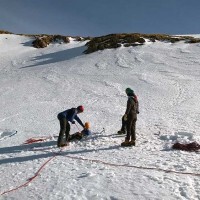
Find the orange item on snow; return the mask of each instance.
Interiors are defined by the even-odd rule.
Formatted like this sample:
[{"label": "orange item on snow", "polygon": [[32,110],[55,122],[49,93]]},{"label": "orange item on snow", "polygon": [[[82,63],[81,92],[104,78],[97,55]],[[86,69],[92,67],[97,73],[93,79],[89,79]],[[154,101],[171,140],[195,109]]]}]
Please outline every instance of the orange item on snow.
[{"label": "orange item on snow", "polygon": [[85,128],[88,129],[90,128],[90,123],[88,122],[85,123]]}]

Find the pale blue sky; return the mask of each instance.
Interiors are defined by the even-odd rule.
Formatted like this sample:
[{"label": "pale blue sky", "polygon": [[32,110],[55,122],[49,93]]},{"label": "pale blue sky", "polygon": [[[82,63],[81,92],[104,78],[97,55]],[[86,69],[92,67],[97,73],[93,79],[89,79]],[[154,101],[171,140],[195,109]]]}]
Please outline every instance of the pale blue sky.
[{"label": "pale blue sky", "polygon": [[75,36],[98,36],[113,33],[132,33],[136,32],[143,33],[155,33],[178,34],[200,34],[200,28],[199,24],[200,16],[200,0],[0,0],[0,29],[6,30],[15,33],[21,33],[36,34],[40,33],[68,35]]}]

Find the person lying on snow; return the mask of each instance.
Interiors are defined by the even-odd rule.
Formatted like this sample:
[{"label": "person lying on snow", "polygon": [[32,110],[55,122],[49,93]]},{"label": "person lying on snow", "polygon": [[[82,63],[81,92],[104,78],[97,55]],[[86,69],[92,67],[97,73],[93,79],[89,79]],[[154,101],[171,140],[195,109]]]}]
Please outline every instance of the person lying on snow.
[{"label": "person lying on snow", "polygon": [[[84,107],[81,105],[76,108],[72,108],[59,113],[57,116],[58,119],[60,123],[60,131],[57,143],[57,146],[60,147],[67,146],[69,141],[70,125],[69,121],[70,122],[73,124],[75,124],[75,119],[84,129],[85,127],[81,120],[78,116],[78,114],[82,113],[84,111]],[[65,142],[63,142],[64,138],[64,133],[65,135]]]},{"label": "person lying on snow", "polygon": [[71,135],[69,135],[69,141],[76,140],[80,140],[84,137],[86,137],[92,134],[92,132],[90,130],[90,126],[89,122],[86,122],[85,125],[84,129],[80,132],[77,132]]}]

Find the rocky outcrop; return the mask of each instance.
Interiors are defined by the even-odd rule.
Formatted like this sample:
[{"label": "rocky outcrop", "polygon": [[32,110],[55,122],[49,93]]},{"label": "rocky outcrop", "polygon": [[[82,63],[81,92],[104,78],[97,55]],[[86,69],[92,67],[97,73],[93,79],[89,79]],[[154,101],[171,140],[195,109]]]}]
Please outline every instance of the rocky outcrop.
[{"label": "rocky outcrop", "polygon": [[46,35],[42,36],[37,36],[35,40],[32,43],[35,48],[43,48],[47,47],[50,43],[57,42],[69,43],[70,42],[69,37],[65,36],[57,35]]},{"label": "rocky outcrop", "polygon": [[[81,42],[82,41],[90,41],[86,43],[87,49],[83,52],[87,54],[97,51],[107,49],[111,49],[121,47],[121,46],[128,47],[132,46],[133,47],[143,45],[147,42],[154,42],[158,41],[174,43],[176,42],[183,41],[186,43],[200,43],[200,38],[196,38],[189,36],[176,36],[164,34],[152,34],[130,33],[122,33],[120,34],[111,34],[103,36],[97,37],[86,37],[76,36],[74,37],[70,36],[54,35],[40,34],[36,35],[26,34],[16,34],[35,38],[34,39],[32,43],[33,47],[38,48],[44,48],[48,46],[49,44],[57,42],[58,43],[69,43],[71,37],[75,41]],[[4,30],[0,30],[0,34],[13,34],[9,32]]]},{"label": "rocky outcrop", "polygon": [[0,30],[0,34],[12,34],[12,33],[4,30]]},{"label": "rocky outcrop", "polygon": [[157,41],[169,42],[173,43],[181,41],[185,41],[187,43],[196,43],[200,42],[200,38],[195,38],[188,36],[174,36],[163,34],[143,34],[137,33],[129,34],[123,33],[125,34],[110,34],[105,36],[97,37],[96,37],[92,39],[86,44],[87,48],[84,53],[88,54],[96,51],[101,50],[115,48],[121,47],[122,45],[125,47],[136,46],[145,44],[146,41],[156,42]]}]

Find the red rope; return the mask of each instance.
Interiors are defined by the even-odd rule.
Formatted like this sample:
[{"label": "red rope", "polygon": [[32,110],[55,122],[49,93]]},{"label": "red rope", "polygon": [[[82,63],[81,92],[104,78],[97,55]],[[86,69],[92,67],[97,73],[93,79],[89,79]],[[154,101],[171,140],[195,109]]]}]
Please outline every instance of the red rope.
[{"label": "red rope", "polygon": [[[57,156],[60,155],[60,152],[56,153],[54,153],[54,155],[43,164],[35,174],[34,176],[28,179],[28,181],[27,181],[23,184],[13,189],[5,191],[2,193],[0,195],[3,195],[10,192],[15,191],[23,187],[25,187],[32,181],[36,178],[45,166],[48,163]],[[25,141],[24,144],[30,144],[35,142],[42,141],[52,138],[53,137],[43,137],[45,138],[41,138],[35,139],[36,138],[31,138]],[[33,151],[35,151],[34,149]],[[43,151],[45,151],[44,149]]]},{"label": "red rope", "polygon": [[[152,167],[145,167],[132,165],[122,164],[118,164],[110,163],[103,161],[94,159],[90,159],[79,157],[75,157],[67,155],[63,155],[63,156],[73,159],[83,160],[85,161],[89,161],[97,163],[101,163],[106,165],[118,167],[125,167],[141,169],[149,170],[160,171],[167,173],[173,173],[186,175],[199,176],[200,176],[200,174],[196,173],[188,172],[181,172],[177,171],[158,168]],[[58,152],[58,153],[55,154],[57,155],[62,155],[61,153],[62,152]],[[43,151],[45,150],[40,149],[39,150]]]},{"label": "red rope", "polygon": [[152,170],[161,171],[167,173],[173,173],[180,174],[189,175],[196,176],[200,176],[200,174],[196,173],[188,172],[180,172],[172,170],[167,170],[158,168],[148,167],[137,166],[133,165],[121,164],[115,164],[106,162],[99,160],[93,159],[89,159],[80,157],[76,157],[65,155],[63,156],[73,159],[75,159],[90,161],[97,163],[101,163],[106,165],[118,167],[127,167],[141,169]]},{"label": "red rope", "polygon": [[[63,156],[73,159],[83,160],[85,161],[89,161],[97,163],[101,163],[106,165],[118,167],[125,167],[141,169],[152,170],[161,171],[167,173],[172,173],[188,175],[196,176],[200,176],[200,174],[196,173],[188,172],[180,172],[171,170],[159,169],[161,168],[145,167],[132,165],[122,164],[116,164],[110,163],[103,161],[94,159],[90,159],[79,157],[75,157],[67,155],[64,155]],[[54,153],[54,155],[43,164],[35,174],[34,176],[28,179],[28,181],[21,185],[13,189],[6,191],[0,194],[3,195],[10,192],[15,191],[23,187],[25,187],[32,181],[37,177],[47,163],[48,163],[57,156],[60,155],[62,155],[60,151],[56,153]],[[40,150],[43,151],[45,150]]]},{"label": "red rope", "polygon": [[55,155],[46,161],[39,169],[35,174],[34,176],[28,179],[28,181],[21,185],[13,189],[5,191],[6,192],[1,193],[1,195],[3,195],[10,192],[15,191],[23,187],[25,187],[32,181],[37,177],[46,164],[56,157],[56,156],[60,154],[55,154]]},{"label": "red rope", "polygon": [[36,139],[32,138],[27,140],[23,143],[26,144],[31,144],[37,142],[46,140],[46,138],[44,139],[40,138],[42,139]]},{"label": "red rope", "polygon": [[25,141],[23,144],[29,144],[38,142],[48,140],[46,139],[51,139],[53,136],[44,137],[46,136],[38,138],[31,138]]}]

